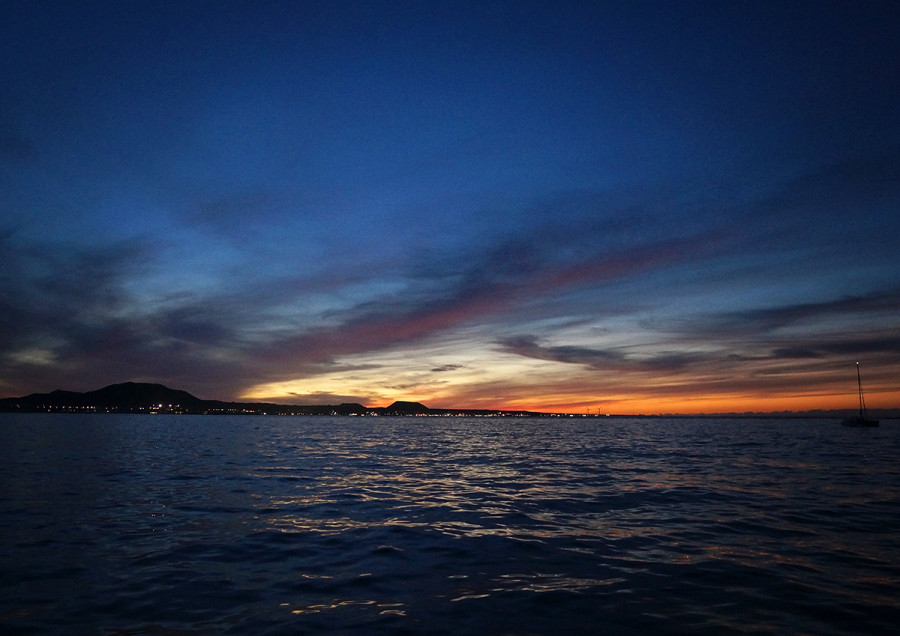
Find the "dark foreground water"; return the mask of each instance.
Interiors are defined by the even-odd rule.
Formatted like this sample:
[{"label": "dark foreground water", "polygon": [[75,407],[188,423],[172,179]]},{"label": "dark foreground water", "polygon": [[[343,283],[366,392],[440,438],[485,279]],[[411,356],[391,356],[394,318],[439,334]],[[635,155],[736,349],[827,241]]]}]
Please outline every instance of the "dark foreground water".
[{"label": "dark foreground water", "polygon": [[749,633],[874,634],[895,632],[900,616],[900,423],[886,421],[877,429],[847,429],[830,420],[575,419],[569,420],[152,416],[0,415],[0,630],[4,633],[179,634],[425,633],[446,634],[534,634]]}]

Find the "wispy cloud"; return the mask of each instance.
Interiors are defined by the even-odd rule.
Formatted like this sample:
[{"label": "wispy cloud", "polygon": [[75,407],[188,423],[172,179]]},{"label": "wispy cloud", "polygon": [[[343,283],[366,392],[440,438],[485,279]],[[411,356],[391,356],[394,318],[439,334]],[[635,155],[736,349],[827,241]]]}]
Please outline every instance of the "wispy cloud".
[{"label": "wispy cloud", "polygon": [[[823,330],[836,323],[845,327],[853,316],[865,316],[867,328],[873,328],[873,319],[880,323],[890,323],[900,309],[900,290],[889,289],[858,296],[849,296],[817,302],[792,304],[709,314],[684,321],[680,327],[673,325],[677,329],[693,334],[702,333],[712,337],[722,338],[743,334],[765,334],[797,325]],[[855,334],[849,333],[847,337],[852,338]]]},{"label": "wispy cloud", "polygon": [[465,368],[464,365],[454,364],[445,364],[438,367],[435,367],[430,370],[434,373],[441,373],[450,371],[454,371],[460,369]]},{"label": "wispy cloud", "polygon": [[675,351],[657,351],[650,355],[636,355],[628,353],[625,348],[599,349],[587,347],[563,345],[545,346],[540,344],[535,336],[517,336],[500,340],[498,344],[503,352],[541,360],[582,365],[596,370],[611,371],[623,370],[658,371],[673,371],[683,369],[693,364],[708,360],[710,356],[701,354]]}]

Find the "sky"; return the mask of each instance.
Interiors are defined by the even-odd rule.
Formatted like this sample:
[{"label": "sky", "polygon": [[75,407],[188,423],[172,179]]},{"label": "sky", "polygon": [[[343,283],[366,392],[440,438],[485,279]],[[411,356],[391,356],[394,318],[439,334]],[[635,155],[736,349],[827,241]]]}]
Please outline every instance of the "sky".
[{"label": "sky", "polygon": [[855,408],[856,362],[860,363],[869,408],[900,408],[900,7],[895,2],[601,2],[186,1],[98,2],[0,1],[0,396],[59,390],[87,391],[123,381],[158,382],[203,398],[307,404],[421,402],[431,407],[503,408],[580,413],[693,413]]}]

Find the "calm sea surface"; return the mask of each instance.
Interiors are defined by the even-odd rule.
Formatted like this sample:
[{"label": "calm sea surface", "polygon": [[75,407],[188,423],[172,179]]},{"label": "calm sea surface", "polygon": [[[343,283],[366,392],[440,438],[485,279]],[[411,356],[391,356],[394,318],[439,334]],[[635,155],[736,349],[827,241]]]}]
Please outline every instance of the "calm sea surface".
[{"label": "calm sea surface", "polygon": [[708,419],[477,419],[160,416],[0,415],[0,629],[1,633],[178,634],[396,634],[707,634],[744,633],[895,634],[900,614],[900,422],[887,420],[877,429],[843,429],[836,420]]}]

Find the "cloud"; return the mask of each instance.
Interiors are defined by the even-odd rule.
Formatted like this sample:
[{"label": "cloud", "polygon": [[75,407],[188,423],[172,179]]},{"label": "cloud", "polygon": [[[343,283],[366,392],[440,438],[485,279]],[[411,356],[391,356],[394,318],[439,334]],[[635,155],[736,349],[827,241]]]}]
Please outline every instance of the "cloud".
[{"label": "cloud", "polygon": [[276,400],[281,403],[308,405],[336,405],[350,403],[359,403],[365,405],[372,399],[371,396],[347,395],[324,392],[313,392],[309,393],[289,392],[289,397],[283,398]]},{"label": "cloud", "polygon": [[594,368],[599,368],[604,366],[618,364],[624,361],[625,357],[622,353],[608,350],[600,350],[581,347],[565,346],[546,347],[539,344],[536,337],[528,335],[522,335],[502,339],[498,342],[503,352],[541,360],[584,365]]},{"label": "cloud", "polygon": [[885,232],[900,201],[900,145],[876,154],[850,156],[830,164],[809,166],[805,171],[745,200],[727,205],[722,219],[732,238],[729,248],[743,254],[802,253],[807,261],[804,265],[810,265],[809,259],[815,258],[819,273],[830,268],[849,268],[857,265],[852,261],[862,255],[856,251],[864,248],[867,258],[877,263],[895,250],[895,243]]},{"label": "cloud", "polygon": [[[591,250],[586,254],[570,254],[563,263],[556,255],[553,242],[549,237],[516,235],[485,250],[471,250],[450,260],[446,255],[437,255],[436,260],[412,263],[402,291],[327,313],[328,326],[314,327],[299,323],[294,334],[288,329],[256,351],[271,372],[288,374],[305,365],[329,364],[341,356],[376,351],[398,346],[410,346],[466,324],[479,323],[499,318],[516,320],[516,312],[524,303],[549,292],[554,294],[576,286],[605,284],[696,257],[701,250],[692,249],[694,238],[615,250]],[[678,356],[671,354],[657,359],[657,364],[672,366],[684,363]],[[556,350],[553,355],[577,357],[581,352]]]},{"label": "cloud", "polygon": [[[78,247],[70,245],[18,243],[8,238],[4,244],[5,267],[0,279],[0,375],[18,378],[22,390],[29,391],[46,382],[55,382],[49,388],[91,389],[102,383],[144,378],[181,380],[191,378],[196,387],[196,377],[223,378],[229,373],[208,353],[210,348],[232,346],[233,331],[228,322],[236,317],[204,306],[200,299],[162,307],[141,301],[135,292],[135,280],[156,266],[152,243],[143,238],[100,247]],[[53,365],[36,363],[52,359]]]},{"label": "cloud", "polygon": [[670,371],[679,370],[706,359],[703,355],[684,352],[664,351],[642,356],[629,355],[619,349],[597,349],[585,347],[563,345],[550,347],[541,345],[536,337],[527,335],[501,339],[498,343],[502,352],[540,360],[581,365],[597,370],[611,370]]},{"label": "cloud", "polygon": [[797,325],[811,325],[826,322],[835,318],[844,319],[856,315],[872,317],[876,316],[889,317],[900,313],[900,289],[887,289],[856,296],[846,296],[835,299],[817,302],[788,304],[772,307],[711,314],[686,322],[682,327],[692,333],[702,333],[718,337],[745,334],[762,334]]},{"label": "cloud", "polygon": [[[861,333],[842,333],[838,337],[814,336],[806,338],[802,346],[777,348],[773,352],[773,357],[822,358],[828,356],[847,356],[852,357],[876,355],[885,360],[891,359],[900,361],[900,326],[871,330]],[[786,357],[785,352],[796,354]]]},{"label": "cloud", "polygon": [[[235,325],[229,324],[223,316],[219,308],[208,302],[195,302],[191,304],[163,310],[152,316],[154,330],[160,338],[193,343],[199,345],[229,345],[234,343],[238,335]],[[234,321],[235,317],[230,315],[230,320]]]},{"label": "cloud", "polygon": [[[206,397],[237,395],[249,387],[339,372],[343,358],[398,349],[414,350],[430,340],[476,324],[486,333],[499,324],[506,334],[533,319],[566,317],[565,324],[576,324],[571,305],[558,303],[565,293],[590,290],[591,310],[604,317],[615,311],[613,296],[601,292],[690,268],[702,269],[710,256],[719,256],[727,247],[727,233],[698,224],[673,232],[670,222],[646,234],[641,229],[659,213],[656,209],[624,206],[598,195],[571,201],[556,199],[570,211],[554,225],[544,218],[480,238],[474,245],[409,250],[408,258],[381,269],[365,267],[373,258],[349,254],[337,267],[281,272],[278,278],[251,273],[237,278],[227,287],[142,295],[139,282],[148,270],[164,272],[154,243],[141,238],[104,247],[20,244],[13,230],[0,237],[9,256],[0,281],[0,373],[37,382],[70,382],[65,388],[96,388],[97,384],[128,379],[165,380]],[[520,327],[527,334],[486,339],[477,346],[536,360],[558,362],[587,370],[670,378],[677,386],[726,385],[728,369],[740,363],[748,368],[765,361],[824,364],[830,357],[869,350],[885,357],[898,349],[895,330],[873,330],[871,316],[886,321],[900,309],[900,290],[888,289],[823,301],[710,313],[637,324],[653,335],[654,345],[593,347],[580,344],[546,345],[541,328]],[[869,334],[833,333],[853,316],[865,316]],[[442,374],[466,368],[458,363],[431,367],[431,373]],[[690,378],[690,373],[721,371],[720,380]],[[223,202],[222,214],[236,214],[240,201]],[[634,304],[643,299],[625,295]]]},{"label": "cloud", "polygon": [[51,244],[47,245],[20,244],[9,238],[4,245],[4,275],[0,276],[0,301],[5,319],[0,319],[0,343],[46,331],[65,331],[80,324],[93,324],[123,308],[128,297],[124,284],[128,276],[146,264],[149,258],[146,246],[142,243],[125,241],[103,248],[70,248]]},{"label": "cloud", "polygon": [[465,368],[464,365],[456,364],[445,364],[431,369],[431,372],[438,373],[452,371]]},{"label": "cloud", "polygon": [[[655,240],[639,233],[649,216],[634,205],[600,193],[553,197],[535,209],[518,210],[519,219],[535,218],[518,226],[497,228],[473,244],[411,251],[413,258],[391,264],[389,269],[371,267],[376,257],[349,253],[333,268],[303,268],[295,274],[286,267],[278,278],[267,272],[249,272],[228,281],[228,286],[194,291],[141,292],[141,281],[149,271],[161,276],[175,263],[163,263],[158,242],[141,237],[102,247],[80,247],[64,244],[19,244],[8,253],[0,288],[0,353],[44,350],[45,356],[15,356],[6,360],[46,359],[51,353],[63,369],[90,366],[93,374],[62,376],[81,384],[142,378],[172,378],[172,383],[187,381],[187,388],[234,392],[252,384],[327,372],[344,356],[416,344],[464,325],[514,317],[525,303],[575,287],[606,284],[697,257],[696,236]],[[278,201],[264,191],[224,197],[203,207],[193,220],[200,224],[235,218],[250,209],[261,214]],[[565,209],[565,218],[548,222],[552,209]],[[447,364],[434,372],[443,373],[458,368]],[[17,236],[10,232],[4,242],[11,245]],[[309,302],[314,298],[325,299],[317,306]]]},{"label": "cloud", "polygon": [[786,347],[780,347],[772,350],[772,358],[797,359],[819,358],[822,357],[822,352],[811,348],[798,346],[790,346]]}]

